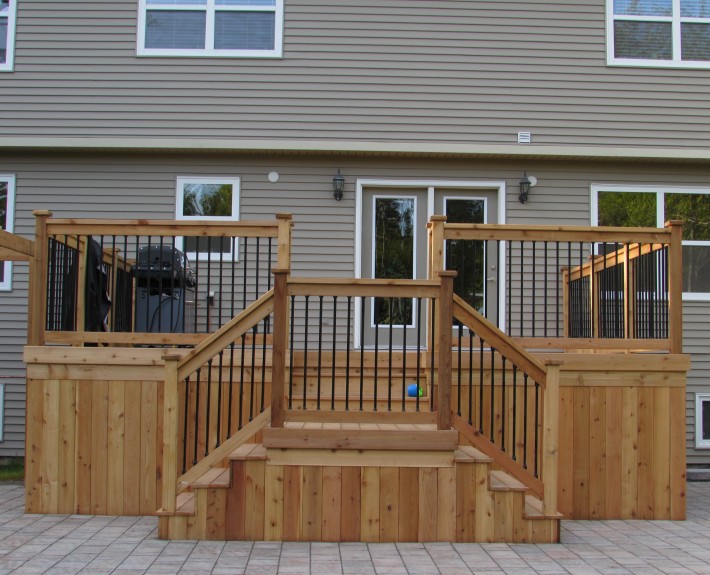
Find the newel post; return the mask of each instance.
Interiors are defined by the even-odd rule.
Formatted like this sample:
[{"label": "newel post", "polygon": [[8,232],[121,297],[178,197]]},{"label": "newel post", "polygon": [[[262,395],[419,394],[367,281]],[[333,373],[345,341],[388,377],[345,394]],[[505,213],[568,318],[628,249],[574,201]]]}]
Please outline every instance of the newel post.
[{"label": "newel post", "polygon": [[277,213],[276,217],[278,224],[277,235],[277,262],[276,267],[279,269],[290,269],[291,263],[291,254],[292,226],[293,228],[292,214],[282,213]]},{"label": "newel post", "polygon": [[438,392],[437,428],[441,430],[447,430],[451,428],[451,340],[453,321],[453,281],[457,274],[457,271],[439,271],[438,274],[441,282],[439,304],[436,340],[438,347],[438,374],[437,378]]},{"label": "newel post", "polygon": [[559,389],[561,360],[548,360],[546,364],[547,374],[544,390],[543,409],[543,437],[542,454],[543,506],[544,515],[551,516],[557,514],[559,454],[559,415],[560,393]]},{"label": "newel post", "polygon": [[28,344],[38,346],[44,344],[44,329],[46,318],[46,294],[48,274],[47,268],[48,250],[47,220],[54,215],[48,210],[37,210],[32,213],[35,217],[35,231],[34,256],[30,261],[30,277],[28,301],[28,334],[27,338]]},{"label": "newel post", "polygon": [[669,266],[668,277],[670,323],[669,328],[670,353],[683,353],[682,338],[683,327],[682,322],[683,265],[682,260],[682,221],[672,220],[665,223],[666,228],[670,228],[671,234],[669,249]]},{"label": "newel post", "polygon": [[163,454],[162,477],[162,511],[167,512],[174,512],[176,508],[178,445],[179,424],[178,417],[179,408],[178,391],[178,363],[182,356],[174,353],[167,353],[163,358],[165,365],[165,371],[163,401]]},{"label": "newel post", "polygon": [[439,215],[434,215],[430,217],[430,235],[429,258],[429,279],[435,279],[438,273],[444,269],[444,226],[448,217]]},{"label": "newel post", "polygon": [[274,310],[272,356],[271,418],[271,428],[283,428],[285,419],[284,401],[286,370],[286,363],[289,327],[288,310],[289,306],[288,291],[288,284],[289,270],[276,268],[271,271],[274,275]]}]

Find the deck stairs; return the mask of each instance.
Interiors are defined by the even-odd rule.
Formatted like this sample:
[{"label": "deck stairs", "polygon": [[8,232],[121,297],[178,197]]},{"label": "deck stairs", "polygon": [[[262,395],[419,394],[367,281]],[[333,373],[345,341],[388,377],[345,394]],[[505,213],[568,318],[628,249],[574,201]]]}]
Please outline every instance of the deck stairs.
[{"label": "deck stairs", "polygon": [[221,466],[209,469],[177,495],[175,513],[158,512],[161,539],[401,542],[411,541],[506,542],[550,543],[559,541],[559,516],[549,517],[544,515],[542,503],[524,484],[496,466],[492,459],[471,445],[459,445],[458,431],[437,430],[430,424],[289,423],[282,429],[264,428],[261,443],[244,443],[233,451]]}]

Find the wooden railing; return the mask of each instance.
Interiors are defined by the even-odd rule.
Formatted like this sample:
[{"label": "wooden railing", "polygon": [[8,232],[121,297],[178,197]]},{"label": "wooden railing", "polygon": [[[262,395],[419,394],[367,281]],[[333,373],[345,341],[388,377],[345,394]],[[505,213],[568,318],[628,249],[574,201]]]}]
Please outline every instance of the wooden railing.
[{"label": "wooden railing", "polygon": [[[33,270],[30,294],[30,344],[41,345],[45,343],[128,345],[196,345],[272,287],[271,267],[289,264],[291,245],[291,216],[283,213],[270,222],[201,222],[154,220],[92,220],[52,219],[49,211],[36,212],[36,247],[32,260]],[[257,335],[261,338],[271,338],[270,326],[266,326],[266,332]]]},{"label": "wooden railing", "polygon": [[[669,222],[665,229],[649,228],[632,228],[495,225],[446,223],[445,216],[433,216],[429,225],[429,278],[442,268],[462,271],[453,288],[464,300],[526,348],[547,350],[584,349],[659,350],[681,353],[682,332],[682,222]],[[609,277],[623,266],[623,285]],[[645,276],[632,267],[642,263]],[[644,279],[643,289],[639,288],[638,279]],[[623,317],[617,310],[623,305]]]},{"label": "wooden railing", "polygon": [[556,514],[557,465],[559,380],[559,364],[553,362],[545,365],[510,338],[458,296],[453,295],[453,317],[454,321],[452,393],[455,397],[452,407],[455,428],[475,446],[494,459],[496,463],[527,485],[533,492],[542,497],[546,514]]},{"label": "wooden railing", "polygon": [[[450,329],[441,327],[451,325],[451,288],[454,274],[445,272],[435,280],[406,280],[289,278],[287,273],[277,270],[275,280],[272,418],[272,427],[282,427],[285,421],[306,421],[314,419],[346,422],[403,421],[436,421],[440,429],[450,428]],[[397,323],[397,344],[393,343],[395,324],[393,308],[398,302],[406,302],[405,308],[413,328],[404,328]],[[373,308],[380,299],[389,313],[370,328]],[[428,332],[443,330],[433,346],[427,343]],[[423,319],[429,306],[436,311],[429,316],[429,327]],[[367,341],[365,333],[369,329],[373,330],[372,341]],[[360,332],[352,336],[357,318]],[[277,368],[276,359],[290,370]],[[412,329],[411,339],[407,340],[407,329]]]}]

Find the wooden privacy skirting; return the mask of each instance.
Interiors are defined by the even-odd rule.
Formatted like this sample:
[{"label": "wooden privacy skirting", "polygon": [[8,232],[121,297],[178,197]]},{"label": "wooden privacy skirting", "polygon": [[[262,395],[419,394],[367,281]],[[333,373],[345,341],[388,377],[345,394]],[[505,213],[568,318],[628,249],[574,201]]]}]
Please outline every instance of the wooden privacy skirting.
[{"label": "wooden privacy skirting", "polygon": [[[162,461],[162,381],[164,376],[163,349],[35,347],[25,347],[27,368],[26,511],[33,513],[117,514],[122,515],[153,514],[160,508]],[[633,518],[682,519],[685,515],[685,375],[690,363],[686,355],[647,354],[538,354],[539,360],[561,359],[560,385],[559,474],[558,507],[565,516],[577,518]],[[452,405],[456,405],[456,392],[454,387]]]}]

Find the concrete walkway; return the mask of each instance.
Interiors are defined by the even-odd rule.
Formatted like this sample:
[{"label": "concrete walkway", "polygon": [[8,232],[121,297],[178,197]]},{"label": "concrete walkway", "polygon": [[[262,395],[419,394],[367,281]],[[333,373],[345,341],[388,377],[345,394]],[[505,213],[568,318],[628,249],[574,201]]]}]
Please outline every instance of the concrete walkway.
[{"label": "concrete walkway", "polygon": [[233,575],[238,574],[376,574],[389,575],[410,573],[451,575],[466,574],[613,574],[710,574],[710,483],[688,483],[688,522],[644,521],[563,522],[561,545],[455,544],[338,544],[218,542],[167,542],[156,539],[156,518],[146,517],[64,516],[25,515],[23,486],[16,483],[0,484],[0,573],[104,575],[185,574]]}]

